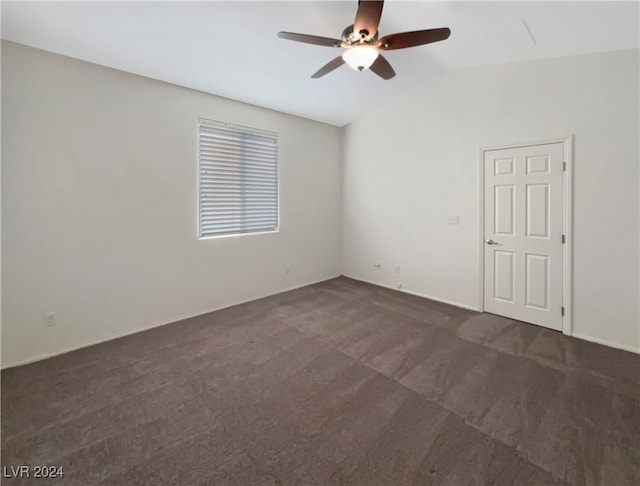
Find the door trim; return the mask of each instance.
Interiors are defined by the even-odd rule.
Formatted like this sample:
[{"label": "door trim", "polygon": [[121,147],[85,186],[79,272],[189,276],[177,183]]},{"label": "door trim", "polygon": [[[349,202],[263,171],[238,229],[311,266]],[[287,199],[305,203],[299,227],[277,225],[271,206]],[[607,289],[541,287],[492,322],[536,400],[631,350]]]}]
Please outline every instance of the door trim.
[{"label": "door trim", "polygon": [[573,199],[572,195],[573,177],[573,154],[574,134],[564,138],[540,140],[530,142],[501,144],[483,147],[479,149],[479,219],[478,238],[479,244],[478,248],[479,274],[479,303],[478,308],[480,312],[484,312],[484,186],[484,156],[487,151],[558,143],[562,143],[564,148],[564,161],[566,165],[566,169],[563,174],[563,233],[565,237],[565,243],[563,247],[563,267],[562,271],[563,279],[563,299],[564,315],[562,319],[562,333],[568,335],[573,335],[572,315],[573,299],[572,270],[573,242]]}]

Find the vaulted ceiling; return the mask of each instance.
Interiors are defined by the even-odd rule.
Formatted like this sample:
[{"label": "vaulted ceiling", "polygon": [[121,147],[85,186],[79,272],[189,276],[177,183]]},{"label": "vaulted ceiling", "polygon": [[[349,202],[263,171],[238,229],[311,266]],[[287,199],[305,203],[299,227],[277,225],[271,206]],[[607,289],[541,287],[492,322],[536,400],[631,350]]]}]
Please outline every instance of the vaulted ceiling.
[{"label": "vaulted ceiling", "polygon": [[447,70],[468,66],[522,61],[634,48],[639,48],[639,2],[506,2],[412,1],[386,0],[379,29],[380,35],[427,28],[449,27],[453,33],[447,41],[384,54],[398,74],[386,82],[369,71],[357,72],[344,66],[320,79],[310,79],[310,75],[340,52],[336,49],[298,43],[277,38],[276,33],[282,30],[339,38],[342,30],[353,22],[357,6],[356,0],[344,1],[168,2],[2,2],[2,38],[19,43],[206,92],[340,126],[347,124],[374,104],[421,84]]}]

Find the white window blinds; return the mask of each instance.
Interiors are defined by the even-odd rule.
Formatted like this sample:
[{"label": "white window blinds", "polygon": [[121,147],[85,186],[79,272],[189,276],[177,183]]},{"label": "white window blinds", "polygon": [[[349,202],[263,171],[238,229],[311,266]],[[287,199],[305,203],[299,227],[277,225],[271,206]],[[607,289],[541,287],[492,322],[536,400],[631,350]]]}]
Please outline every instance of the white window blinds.
[{"label": "white window blinds", "polygon": [[199,191],[199,232],[201,237],[273,231],[278,230],[278,134],[223,124],[201,119],[198,125]]}]

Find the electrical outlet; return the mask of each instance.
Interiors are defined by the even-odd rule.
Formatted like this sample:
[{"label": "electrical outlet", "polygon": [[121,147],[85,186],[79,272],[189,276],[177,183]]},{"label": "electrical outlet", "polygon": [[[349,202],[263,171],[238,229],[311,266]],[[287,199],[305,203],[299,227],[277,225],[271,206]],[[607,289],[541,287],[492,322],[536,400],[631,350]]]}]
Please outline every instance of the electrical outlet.
[{"label": "electrical outlet", "polygon": [[448,216],[447,219],[447,224],[456,225],[460,224],[459,223],[459,216]]},{"label": "electrical outlet", "polygon": [[44,325],[47,327],[51,327],[56,325],[55,316],[55,312],[49,312],[44,315]]},{"label": "electrical outlet", "polygon": [[400,274],[400,266],[401,265],[397,264],[395,266],[395,272],[396,274]]}]

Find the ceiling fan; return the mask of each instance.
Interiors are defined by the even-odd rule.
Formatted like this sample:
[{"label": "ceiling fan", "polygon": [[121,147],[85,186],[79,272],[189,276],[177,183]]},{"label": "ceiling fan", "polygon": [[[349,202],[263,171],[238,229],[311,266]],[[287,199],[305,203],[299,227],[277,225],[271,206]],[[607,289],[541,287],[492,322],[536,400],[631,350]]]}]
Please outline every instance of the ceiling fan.
[{"label": "ceiling fan", "polygon": [[378,28],[383,8],[384,1],[359,0],[354,24],[346,27],[342,33],[341,40],[311,35],[279,31],[278,37],[289,40],[323,46],[346,48],[343,53],[329,62],[310,77],[319,78],[346,63],[355,70],[362,71],[369,68],[375,73],[386,80],[394,77],[396,73],[386,59],[381,55],[380,51],[400,49],[422,45],[447,39],[450,35],[450,28],[442,28],[405,32],[388,35],[378,38]]}]

